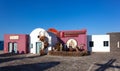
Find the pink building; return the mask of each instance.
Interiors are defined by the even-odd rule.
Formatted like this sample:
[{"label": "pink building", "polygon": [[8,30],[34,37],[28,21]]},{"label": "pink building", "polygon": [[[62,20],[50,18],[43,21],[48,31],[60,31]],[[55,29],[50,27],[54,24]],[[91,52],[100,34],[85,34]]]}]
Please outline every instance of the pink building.
[{"label": "pink building", "polygon": [[4,37],[4,52],[7,53],[28,53],[29,51],[29,35],[23,34],[5,34]]},{"label": "pink building", "polygon": [[86,35],[87,30],[85,29],[81,30],[77,30],[65,31],[60,31],[60,38],[63,42],[63,43],[67,45],[68,49],[71,45],[72,48],[78,47],[82,47],[82,49],[87,51],[87,33]]}]

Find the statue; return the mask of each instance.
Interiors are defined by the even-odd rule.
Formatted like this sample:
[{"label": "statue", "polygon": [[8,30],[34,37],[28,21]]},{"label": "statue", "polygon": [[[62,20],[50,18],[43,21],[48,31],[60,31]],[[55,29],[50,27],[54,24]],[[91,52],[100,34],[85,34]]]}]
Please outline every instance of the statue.
[{"label": "statue", "polygon": [[40,41],[44,43],[44,48],[40,49],[40,54],[42,55],[46,53],[44,52],[47,47],[49,46],[48,39],[45,35],[45,32],[40,31],[38,36],[39,40]]}]

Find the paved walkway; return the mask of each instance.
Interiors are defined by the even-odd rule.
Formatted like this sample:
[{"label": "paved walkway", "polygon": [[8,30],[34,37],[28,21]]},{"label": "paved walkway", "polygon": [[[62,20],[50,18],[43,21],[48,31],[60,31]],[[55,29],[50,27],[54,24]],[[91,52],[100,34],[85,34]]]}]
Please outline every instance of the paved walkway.
[{"label": "paved walkway", "polygon": [[92,53],[92,54],[88,56],[76,57],[72,57],[56,56],[48,56],[50,55],[42,56],[30,54],[18,55],[1,54],[0,55],[0,71],[120,71],[120,53],[116,52],[118,53]]}]

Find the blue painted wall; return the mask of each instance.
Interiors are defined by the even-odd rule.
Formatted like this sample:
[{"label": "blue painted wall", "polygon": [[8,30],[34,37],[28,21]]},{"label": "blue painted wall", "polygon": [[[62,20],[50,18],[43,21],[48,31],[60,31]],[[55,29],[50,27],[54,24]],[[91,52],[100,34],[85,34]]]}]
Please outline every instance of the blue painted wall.
[{"label": "blue painted wall", "polygon": [[4,48],[4,41],[0,41],[0,50],[3,50]]}]

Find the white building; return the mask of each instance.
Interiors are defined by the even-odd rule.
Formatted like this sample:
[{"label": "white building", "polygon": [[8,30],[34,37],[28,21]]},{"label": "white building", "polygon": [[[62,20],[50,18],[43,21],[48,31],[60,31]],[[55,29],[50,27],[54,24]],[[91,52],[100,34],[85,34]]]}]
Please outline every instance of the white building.
[{"label": "white building", "polygon": [[30,53],[37,54],[39,54],[41,49],[44,49],[46,47],[44,45],[45,43],[41,41],[41,37],[45,36],[46,37],[45,40],[48,44],[47,48],[45,50],[46,53],[51,50],[52,46],[56,44],[54,43],[57,43],[57,37],[53,34],[49,32],[48,32],[45,30],[41,28],[37,28],[33,30],[30,34]]},{"label": "white building", "polygon": [[110,36],[108,35],[88,35],[87,38],[88,47],[88,51],[95,52],[110,52]]}]

